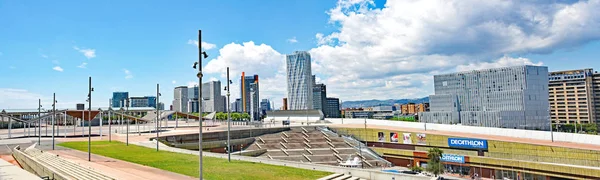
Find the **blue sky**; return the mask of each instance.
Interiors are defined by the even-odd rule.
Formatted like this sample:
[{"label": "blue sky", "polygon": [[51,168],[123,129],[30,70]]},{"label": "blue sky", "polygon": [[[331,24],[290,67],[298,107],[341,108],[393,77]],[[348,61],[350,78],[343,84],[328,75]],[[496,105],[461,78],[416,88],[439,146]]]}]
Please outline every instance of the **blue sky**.
[{"label": "blue sky", "polygon": [[[534,64],[548,66],[550,70],[558,70],[600,67],[597,59],[600,47],[599,1],[566,2],[560,1],[551,4],[492,1],[487,2],[441,1],[434,3],[395,1],[342,0],[338,1],[308,0],[296,1],[241,1],[223,0],[189,1],[20,1],[0,0],[0,92],[0,109],[34,108],[39,97],[48,105],[53,92],[57,93],[60,107],[75,107],[74,103],[84,102],[87,94],[87,77],[93,76],[94,106],[106,106],[113,91],[129,91],[131,96],[155,95],[156,84],[160,83],[163,103],[170,105],[173,97],[173,87],[196,82],[195,70],[190,67],[197,58],[197,48],[192,42],[197,39],[197,29],[203,29],[203,41],[215,46],[207,51],[210,57],[203,62],[206,69],[205,81],[217,79],[225,81],[223,71],[226,66],[232,67],[232,79],[236,82],[241,71],[261,76],[261,98],[270,98],[278,108],[285,93],[285,73],[282,68],[285,54],[298,50],[310,51],[313,56],[313,71],[328,88],[328,95],[339,97],[343,100],[405,98],[417,98],[432,94],[432,75],[441,73],[518,64]],[[233,84],[232,98],[237,98],[240,88]],[[495,12],[484,12],[486,8],[499,10]],[[460,8],[466,12],[452,11]]]}]

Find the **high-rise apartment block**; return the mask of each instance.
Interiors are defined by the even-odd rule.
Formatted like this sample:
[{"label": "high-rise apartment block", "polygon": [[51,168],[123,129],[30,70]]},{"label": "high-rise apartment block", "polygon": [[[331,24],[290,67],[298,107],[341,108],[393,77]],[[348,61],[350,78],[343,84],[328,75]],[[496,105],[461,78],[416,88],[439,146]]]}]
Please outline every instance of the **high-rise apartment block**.
[{"label": "high-rise apartment block", "polygon": [[340,110],[340,103],[339,98],[333,98],[330,97],[326,98],[326,105],[323,112],[325,117],[328,118],[339,118],[341,117]]},{"label": "high-rise apartment block", "polygon": [[129,98],[129,93],[127,92],[113,92],[112,103],[112,107],[115,108],[125,107],[125,100]]},{"label": "high-rise apartment block", "polygon": [[245,76],[245,72],[243,72],[240,81],[241,87],[240,85],[241,103],[241,111],[249,114],[253,120],[258,120],[259,116],[259,90],[259,86],[258,75],[249,76]]},{"label": "high-rise apartment block", "polygon": [[595,122],[595,116],[594,112],[595,108],[594,103],[593,69],[582,69],[578,70],[574,70],[551,72],[549,74],[549,90],[550,116],[553,123],[567,124],[568,123],[590,123]]},{"label": "high-rise apartment block", "polygon": [[474,126],[499,127],[525,129],[531,129],[550,130],[548,91],[548,67],[525,65],[521,66],[507,67],[439,75],[434,76],[435,95],[430,95],[430,112],[419,113],[419,120],[431,123],[458,124]]},{"label": "high-rise apartment block", "polygon": [[309,53],[305,51],[295,51],[294,53],[286,56],[287,87],[289,110],[296,110],[313,109],[313,87],[312,89],[313,82],[313,78],[311,70],[311,57]]}]

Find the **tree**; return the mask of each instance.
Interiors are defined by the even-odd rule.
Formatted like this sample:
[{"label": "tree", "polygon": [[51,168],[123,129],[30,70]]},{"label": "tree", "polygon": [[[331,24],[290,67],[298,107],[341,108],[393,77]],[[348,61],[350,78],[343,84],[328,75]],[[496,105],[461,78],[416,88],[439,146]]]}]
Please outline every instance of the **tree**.
[{"label": "tree", "polygon": [[231,116],[232,120],[237,121],[241,119],[241,114],[239,113],[232,113]]},{"label": "tree", "polygon": [[242,113],[241,115],[241,119],[245,120],[249,120],[250,119],[250,115],[246,113]]},{"label": "tree", "polygon": [[442,158],[443,151],[436,147],[428,150],[428,155],[429,161],[427,164],[426,171],[427,171],[435,175],[435,177],[436,177],[444,172],[444,166],[441,161],[441,156]]}]

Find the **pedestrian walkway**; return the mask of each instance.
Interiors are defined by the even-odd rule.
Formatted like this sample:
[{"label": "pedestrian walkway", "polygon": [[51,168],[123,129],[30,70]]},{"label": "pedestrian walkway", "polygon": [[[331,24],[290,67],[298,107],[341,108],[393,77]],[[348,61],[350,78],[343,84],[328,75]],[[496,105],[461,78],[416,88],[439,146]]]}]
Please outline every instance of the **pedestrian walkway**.
[{"label": "pedestrian walkway", "polygon": [[15,165],[8,162],[3,159],[0,159],[0,179],[3,180],[30,180],[41,179],[41,178]]}]

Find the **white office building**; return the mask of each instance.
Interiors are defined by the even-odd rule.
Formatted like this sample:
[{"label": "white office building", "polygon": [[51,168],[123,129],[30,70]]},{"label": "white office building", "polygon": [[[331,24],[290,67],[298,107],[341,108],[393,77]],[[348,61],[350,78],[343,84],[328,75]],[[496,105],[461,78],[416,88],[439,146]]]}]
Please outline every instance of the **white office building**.
[{"label": "white office building", "polygon": [[305,51],[296,51],[292,54],[286,56],[287,88],[289,110],[296,110],[313,109],[313,78],[311,70],[311,57],[309,53]]},{"label": "white office building", "polygon": [[529,129],[550,130],[548,91],[548,67],[525,65],[519,66],[472,71],[434,76],[435,95],[430,95],[430,112],[419,113],[419,120],[428,123],[459,124],[465,125],[522,129]]}]

